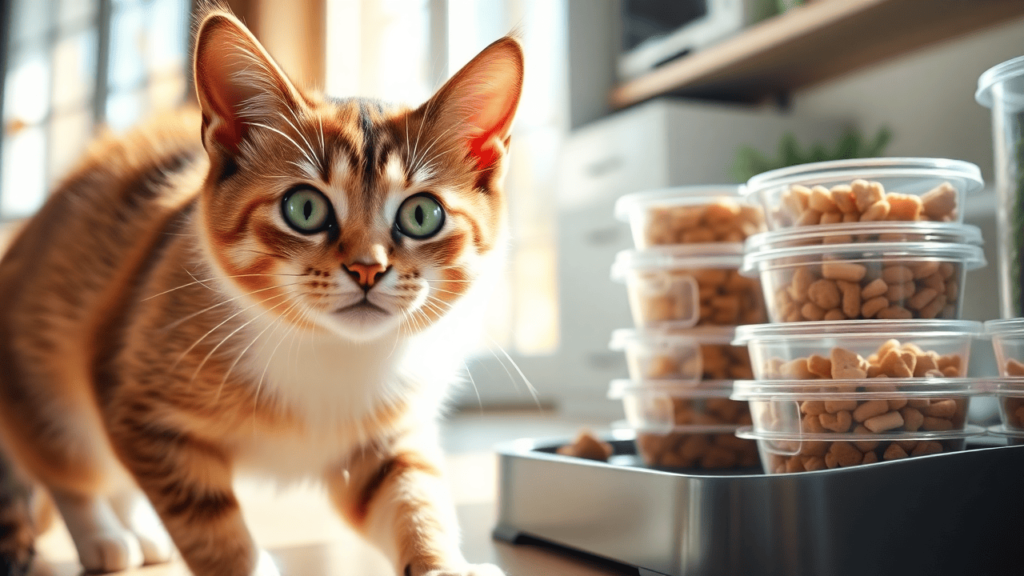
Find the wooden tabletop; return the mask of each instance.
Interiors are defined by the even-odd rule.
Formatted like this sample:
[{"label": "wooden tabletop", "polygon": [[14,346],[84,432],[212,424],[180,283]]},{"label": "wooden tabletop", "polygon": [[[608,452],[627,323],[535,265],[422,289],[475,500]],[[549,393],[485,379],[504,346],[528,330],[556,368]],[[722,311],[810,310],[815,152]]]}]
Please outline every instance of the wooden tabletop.
[{"label": "wooden tabletop", "polygon": [[[382,557],[336,517],[321,487],[303,486],[280,490],[273,485],[242,479],[235,486],[249,526],[255,537],[273,555],[284,576],[390,576],[392,572]],[[497,459],[492,449],[477,449],[473,446],[459,446],[448,457],[449,480],[463,531],[464,553],[471,562],[497,564],[511,576],[610,576],[633,575],[637,573],[572,552],[530,545],[512,545],[492,540],[491,533],[496,516]],[[81,571],[72,542],[63,525],[58,522],[37,544],[39,555],[33,576],[79,576]],[[126,576],[184,576],[189,573],[180,559],[169,564],[147,567],[122,573]],[[483,430],[472,422],[457,422],[458,437],[466,438],[467,427],[480,438],[516,437],[518,426],[505,428],[497,434]],[[550,419],[543,435],[553,432]],[[559,422],[559,426],[575,428],[575,424]]]}]

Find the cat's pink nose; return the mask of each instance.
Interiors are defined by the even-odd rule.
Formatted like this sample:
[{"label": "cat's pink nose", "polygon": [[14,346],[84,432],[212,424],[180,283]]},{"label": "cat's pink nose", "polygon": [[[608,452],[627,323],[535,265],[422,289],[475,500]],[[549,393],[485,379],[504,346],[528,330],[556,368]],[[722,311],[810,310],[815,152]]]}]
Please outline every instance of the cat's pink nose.
[{"label": "cat's pink nose", "polygon": [[343,269],[366,291],[370,288],[387,272],[387,268],[383,264],[376,262],[369,264],[356,262],[348,264],[342,264]]}]

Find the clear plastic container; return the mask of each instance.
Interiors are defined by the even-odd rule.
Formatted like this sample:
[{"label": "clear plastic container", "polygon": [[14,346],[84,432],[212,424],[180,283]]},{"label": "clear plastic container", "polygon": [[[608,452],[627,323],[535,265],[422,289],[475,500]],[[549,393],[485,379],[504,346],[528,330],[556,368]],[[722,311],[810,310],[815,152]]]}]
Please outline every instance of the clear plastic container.
[{"label": "clear plastic container", "polygon": [[756,467],[759,461],[757,442],[736,437],[734,427],[680,427],[668,432],[636,430],[636,446],[638,454],[647,466],[669,469],[696,469],[715,470]]},{"label": "clear plastic container", "polygon": [[678,331],[621,329],[613,332],[610,346],[612,350],[625,351],[630,378],[635,381],[672,380],[679,382],[698,382],[702,380],[724,380],[753,378],[747,347],[731,345],[735,332],[732,327],[705,327]]},{"label": "clear plastic container", "polygon": [[1008,430],[1024,433],[1024,379],[1018,378],[1001,378],[992,380],[991,392],[995,394],[999,405],[1002,424]]},{"label": "clear plastic container", "polygon": [[744,277],[737,272],[742,260],[743,244],[706,244],[636,251],[623,251],[618,254],[610,272],[614,280],[625,282],[634,324],[642,328],[688,328],[698,325],[732,325],[763,322],[765,317],[764,305],[760,285],[757,280]]},{"label": "clear plastic container", "polygon": [[880,242],[875,243],[849,243],[763,249],[746,254],[741,273],[759,277],[763,288],[770,322],[800,322],[830,320],[939,318],[960,319],[966,273],[986,264],[982,249],[977,245],[930,242]]},{"label": "clear plastic container", "polygon": [[746,252],[756,252],[762,250],[806,246],[876,242],[935,242],[980,245],[984,243],[981,230],[976,226],[958,223],[932,222],[902,222],[884,221],[827,225],[793,228],[758,234],[747,239],[745,246]]},{"label": "clear plastic container", "polygon": [[964,431],[954,432],[878,434],[870,435],[849,434],[839,435],[769,435],[757,433],[746,427],[737,430],[737,436],[757,441],[762,466],[767,474],[779,474],[825,470],[900,460],[907,458],[961,451],[965,448],[967,438],[982,434],[983,430],[975,426],[969,426]]},{"label": "clear plastic container", "polygon": [[918,158],[869,158],[812,163],[779,169],[760,174],[750,179],[744,191],[764,208],[768,229],[777,230],[797,226],[890,220],[911,221],[962,222],[965,194],[979,191],[984,186],[980,171],[976,165],[958,160]]},{"label": "clear plastic container", "polygon": [[754,433],[768,435],[776,434],[793,435],[815,434],[823,436],[853,434],[864,436],[883,434],[961,431],[965,429],[970,399],[979,392],[975,381],[963,379],[903,379],[895,380],[875,379],[812,382],[802,381],[756,381],[736,382],[732,399],[749,401]]},{"label": "clear plastic container", "polygon": [[1000,376],[1010,378],[1024,378],[1024,318],[1014,318],[1016,319],[993,320],[984,324],[986,333],[992,340]]},{"label": "clear plastic container", "polygon": [[667,432],[681,426],[703,426],[732,427],[752,423],[747,403],[730,399],[733,388],[733,381],[708,381],[695,385],[691,383],[670,381],[638,384],[628,380],[616,380],[611,383],[608,394],[609,399],[622,401],[627,422],[633,427],[639,430]]},{"label": "clear plastic container", "polygon": [[961,378],[967,374],[972,339],[981,332],[982,323],[958,320],[857,320],[848,321],[752,325],[737,327],[735,345],[747,344],[756,380],[814,380],[818,379],[859,380],[866,378]]},{"label": "clear plastic container", "polygon": [[615,213],[617,218],[630,224],[635,246],[640,250],[652,246],[722,242],[733,243],[742,242],[748,237],[765,229],[763,212],[759,206],[748,204],[740,198],[740,187],[735,185],[695,186],[664,189],[630,194],[622,197],[616,202]]},{"label": "clear plastic container", "polygon": [[1024,167],[1021,162],[1024,151],[1024,55],[1004,62],[989,69],[979,77],[976,98],[977,102],[991,109],[997,200],[996,211],[999,264],[1001,316],[1007,318],[1024,316],[1024,255],[1020,252],[1024,246]]}]

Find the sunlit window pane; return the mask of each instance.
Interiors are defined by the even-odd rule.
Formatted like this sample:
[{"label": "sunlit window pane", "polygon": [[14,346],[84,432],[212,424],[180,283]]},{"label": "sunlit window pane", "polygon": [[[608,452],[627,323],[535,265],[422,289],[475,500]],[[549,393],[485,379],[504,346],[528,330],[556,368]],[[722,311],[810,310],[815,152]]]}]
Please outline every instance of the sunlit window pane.
[{"label": "sunlit window pane", "polygon": [[7,137],[3,144],[2,184],[0,198],[0,216],[5,219],[29,216],[41,205],[45,197],[46,187],[45,169],[46,147],[46,139],[43,127],[26,127]]},{"label": "sunlit window pane", "polygon": [[50,96],[50,68],[46,52],[42,49],[34,49],[30,51],[23,51],[11,58],[5,85],[4,116],[6,120],[14,120],[26,124],[34,124],[42,121],[48,112]]},{"label": "sunlit window pane", "polygon": [[62,28],[66,28],[70,26],[93,25],[98,7],[99,0],[59,0],[58,19],[58,25]]},{"label": "sunlit window pane", "polygon": [[106,106],[106,118],[108,126],[116,131],[125,130],[139,121],[149,109],[147,93],[144,88],[138,90],[118,92],[110,94]]},{"label": "sunlit window pane", "polygon": [[91,109],[86,108],[81,111],[57,115],[50,124],[50,145],[48,170],[49,174],[48,180],[51,187],[67,174],[79,159],[91,136],[93,126]]},{"label": "sunlit window pane", "polygon": [[53,58],[54,66],[54,80],[53,103],[54,108],[59,109],[75,106],[87,106],[91,101],[95,89],[97,38],[97,31],[92,28],[71,35],[57,42],[54,48]]},{"label": "sunlit window pane", "polygon": [[170,72],[180,73],[184,68],[188,40],[187,23],[187,3],[180,0],[153,0],[147,11],[146,56],[146,64],[150,74],[164,74]]},{"label": "sunlit window pane", "polygon": [[178,107],[183,103],[186,92],[186,80],[183,74],[173,74],[155,78],[152,80],[148,89],[148,95],[150,107],[152,111],[166,110]]},{"label": "sunlit window pane", "polygon": [[146,72],[144,57],[147,42],[146,37],[147,31],[144,26],[145,12],[141,6],[130,6],[114,10],[110,44],[109,85],[112,92],[137,87],[143,82]]}]

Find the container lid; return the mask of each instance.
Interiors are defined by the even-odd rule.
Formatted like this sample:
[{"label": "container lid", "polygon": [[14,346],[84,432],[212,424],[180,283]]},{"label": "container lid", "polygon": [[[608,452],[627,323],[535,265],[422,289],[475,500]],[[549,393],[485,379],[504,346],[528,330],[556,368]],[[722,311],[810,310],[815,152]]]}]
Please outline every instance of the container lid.
[{"label": "container lid", "polygon": [[739,427],[739,425],[730,425],[726,424],[718,425],[691,425],[663,426],[659,425],[655,426],[639,427],[634,426],[626,420],[621,420],[610,423],[613,430],[632,430],[636,432],[656,434],[733,434]]},{"label": "container lid", "polygon": [[1020,397],[1024,396],[1024,377],[1001,377],[999,378],[992,378],[986,379],[985,387],[987,392],[1000,396]]},{"label": "container lid", "polygon": [[930,179],[953,179],[963,182],[967,194],[983,189],[984,183],[978,165],[959,160],[923,158],[866,158],[841,160],[803,164],[769,171],[752,177],[742,191],[746,195],[754,194],[765,189],[801,183],[805,184],[810,180],[825,182],[860,179],[903,178],[926,177]]},{"label": "container lid", "polygon": [[633,270],[642,271],[684,269],[729,268],[738,269],[743,261],[744,248],[742,243],[706,243],[658,247],[645,250],[624,250],[617,254],[611,272],[613,279],[623,279],[626,273]]},{"label": "container lid", "polygon": [[984,323],[985,332],[990,335],[1009,335],[1024,336],[1024,318],[1012,318],[1006,319],[989,320]]},{"label": "container lid", "polygon": [[819,433],[754,431],[752,426],[744,426],[736,429],[736,436],[746,439],[763,440],[808,441],[894,441],[950,440],[962,439],[985,434],[985,429],[975,425],[967,425],[963,431],[918,431],[912,432],[906,431],[860,434],[850,432],[846,433],[837,433],[827,432]]},{"label": "container lid", "polygon": [[655,344],[663,343],[683,345],[718,344],[729,345],[735,337],[735,328],[727,326],[708,326],[697,328],[671,330],[673,329],[634,329],[626,328],[613,331],[609,345],[610,350],[624,350],[628,344],[636,342]]},{"label": "container lid", "polygon": [[614,210],[616,216],[619,220],[628,221],[631,213],[637,209],[645,209],[653,207],[666,206],[700,205],[723,199],[731,198],[742,202],[741,185],[729,184],[721,185],[689,186],[658,189],[628,194],[621,197],[616,201]]},{"label": "container lid", "polygon": [[[996,85],[1009,80],[1024,80],[1024,55],[1003,62],[992,67],[986,71],[979,77],[977,90],[974,97],[978,103],[989,108],[993,108],[993,89]],[[1018,86],[1015,94],[1019,99],[1024,100],[1024,86]]]},{"label": "container lid", "polygon": [[953,261],[960,261],[968,271],[984,267],[987,263],[982,249],[978,245],[937,242],[867,242],[863,243],[831,244],[819,244],[778,248],[766,248],[746,253],[739,271],[746,275],[753,275],[768,268],[777,260],[784,260],[785,265],[799,265],[788,260],[795,257],[834,257],[838,260],[864,260],[879,259],[892,260],[902,257],[916,261],[926,259]]},{"label": "container lid", "polygon": [[[732,399],[744,401],[757,400],[801,400],[819,397],[838,400],[936,398],[971,396],[986,392],[986,386],[977,379],[965,378],[903,378],[899,379],[870,378],[866,379],[831,380],[746,380],[733,382]],[[863,388],[863,390],[845,392],[826,389],[834,386]],[[895,385],[899,390],[891,390]]]},{"label": "container lid", "polygon": [[988,427],[987,432],[992,435],[1016,439],[1024,439],[1024,431],[1009,429],[1002,424]]},{"label": "container lid", "polygon": [[917,237],[913,242],[935,242],[980,245],[984,243],[981,229],[976,226],[958,223],[920,221],[914,222],[882,221],[878,222],[858,222],[787,228],[772,232],[760,233],[747,238],[744,249],[749,252],[800,245],[824,245],[827,238],[855,236],[911,235]]},{"label": "container lid", "polygon": [[635,381],[627,379],[618,379],[611,381],[607,395],[608,399],[619,400],[628,395],[647,394],[658,394],[681,398],[729,398],[733,390],[733,380],[707,380],[696,382],[688,380],[677,380]]},{"label": "container lid", "polygon": [[982,329],[981,322],[962,320],[947,320],[914,319],[910,320],[847,320],[744,325],[737,327],[734,345],[743,345],[753,341],[819,340],[823,338],[837,337],[847,339],[870,338],[874,339],[882,337],[900,340],[924,337],[970,337],[980,333]]}]

